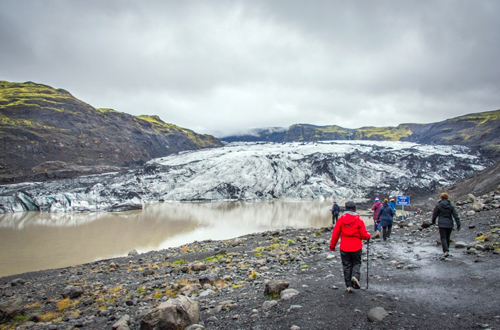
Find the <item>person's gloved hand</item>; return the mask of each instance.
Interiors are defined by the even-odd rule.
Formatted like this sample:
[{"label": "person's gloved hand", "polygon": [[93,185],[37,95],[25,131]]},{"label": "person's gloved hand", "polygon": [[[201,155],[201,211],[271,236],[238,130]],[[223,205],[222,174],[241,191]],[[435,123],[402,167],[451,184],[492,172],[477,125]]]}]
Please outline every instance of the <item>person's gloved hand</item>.
[{"label": "person's gloved hand", "polygon": [[332,246],[329,247],[330,251],[335,251],[335,247],[330,247]]}]

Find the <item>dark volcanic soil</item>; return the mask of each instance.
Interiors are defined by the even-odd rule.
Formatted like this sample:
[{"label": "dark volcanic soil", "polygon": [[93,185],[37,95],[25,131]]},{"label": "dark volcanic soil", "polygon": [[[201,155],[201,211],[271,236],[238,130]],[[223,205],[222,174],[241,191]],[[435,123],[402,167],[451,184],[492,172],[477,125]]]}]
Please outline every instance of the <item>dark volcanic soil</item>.
[{"label": "dark volcanic soil", "polygon": [[[343,280],[339,252],[329,252],[328,247],[331,229],[293,229],[249,235],[232,240],[195,242],[182,247],[61,269],[36,272],[0,278],[0,302],[22,296],[23,311],[13,319],[4,322],[0,329],[112,329],[112,325],[125,314],[131,317],[130,329],[139,329],[141,317],[151,308],[168,299],[170,295],[184,294],[199,302],[202,324],[207,329],[500,329],[500,265],[498,235],[500,209],[496,208],[468,215],[471,204],[465,204],[459,208],[462,219],[462,230],[451,235],[455,243],[451,250],[452,257],[441,261],[441,247],[437,244],[438,236],[437,227],[423,229],[419,226],[431,217],[429,213],[411,217],[394,228],[391,242],[372,240],[369,247],[369,285],[367,289],[367,265],[365,244],[361,283],[363,289],[347,294]],[[275,299],[277,304],[269,309],[262,305],[273,298],[264,296],[265,280],[283,280],[300,293],[290,299]],[[379,322],[370,322],[367,317],[368,310],[381,306],[389,315]],[[82,289],[79,296],[64,302],[62,294],[70,286]],[[215,281],[200,287],[200,278],[213,277]],[[206,266],[206,270],[196,268],[200,263]]]}]

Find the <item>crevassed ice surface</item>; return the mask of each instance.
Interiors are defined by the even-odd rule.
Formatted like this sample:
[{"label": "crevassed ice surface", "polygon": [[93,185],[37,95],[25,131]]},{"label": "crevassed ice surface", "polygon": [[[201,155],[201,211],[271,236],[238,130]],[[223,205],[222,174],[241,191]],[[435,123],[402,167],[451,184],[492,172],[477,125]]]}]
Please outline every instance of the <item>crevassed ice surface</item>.
[{"label": "crevassed ice surface", "polygon": [[472,175],[493,163],[462,146],[423,145],[407,142],[369,141],[323,141],[312,143],[232,143],[220,148],[186,152],[152,160],[142,168],[122,174],[116,173],[89,176],[47,183],[25,183],[0,187],[0,212],[12,212],[34,209],[50,212],[67,211],[116,211],[142,207],[143,203],[163,200],[265,200],[281,198],[298,199],[312,199],[333,198],[338,200],[371,198],[376,195],[398,195],[450,185]]}]

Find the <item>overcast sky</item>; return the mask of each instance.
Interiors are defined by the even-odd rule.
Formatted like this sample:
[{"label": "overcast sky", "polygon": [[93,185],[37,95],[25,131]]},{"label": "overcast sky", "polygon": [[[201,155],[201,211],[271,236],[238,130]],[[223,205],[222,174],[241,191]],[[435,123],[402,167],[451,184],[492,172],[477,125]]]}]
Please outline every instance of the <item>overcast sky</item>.
[{"label": "overcast sky", "polygon": [[31,81],[65,89],[96,108],[110,108],[134,115],[158,115],[162,120],[203,133],[220,136],[258,127],[287,127],[293,124],[338,125],[349,128],[368,126],[396,126],[401,123],[430,123],[470,113],[500,109],[500,1],[495,0],[337,1],[250,0],[246,1],[203,0],[197,1],[57,0],[0,0],[0,80],[15,82]]}]

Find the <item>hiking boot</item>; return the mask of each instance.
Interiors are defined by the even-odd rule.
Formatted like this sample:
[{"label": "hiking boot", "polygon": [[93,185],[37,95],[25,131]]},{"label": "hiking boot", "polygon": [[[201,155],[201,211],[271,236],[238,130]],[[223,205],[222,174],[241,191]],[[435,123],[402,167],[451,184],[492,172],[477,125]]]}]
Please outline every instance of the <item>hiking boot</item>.
[{"label": "hiking boot", "polygon": [[379,231],[375,231],[372,237],[375,239],[376,238],[380,238],[380,232]]},{"label": "hiking boot", "polygon": [[361,288],[358,280],[356,277],[352,277],[351,281],[352,287],[356,289],[360,289]]},{"label": "hiking boot", "polygon": [[445,253],[444,251],[443,258],[445,258],[449,257],[449,253],[447,250]]},{"label": "hiking boot", "polygon": [[354,291],[353,287],[349,287],[345,290],[349,293],[353,293]]}]

